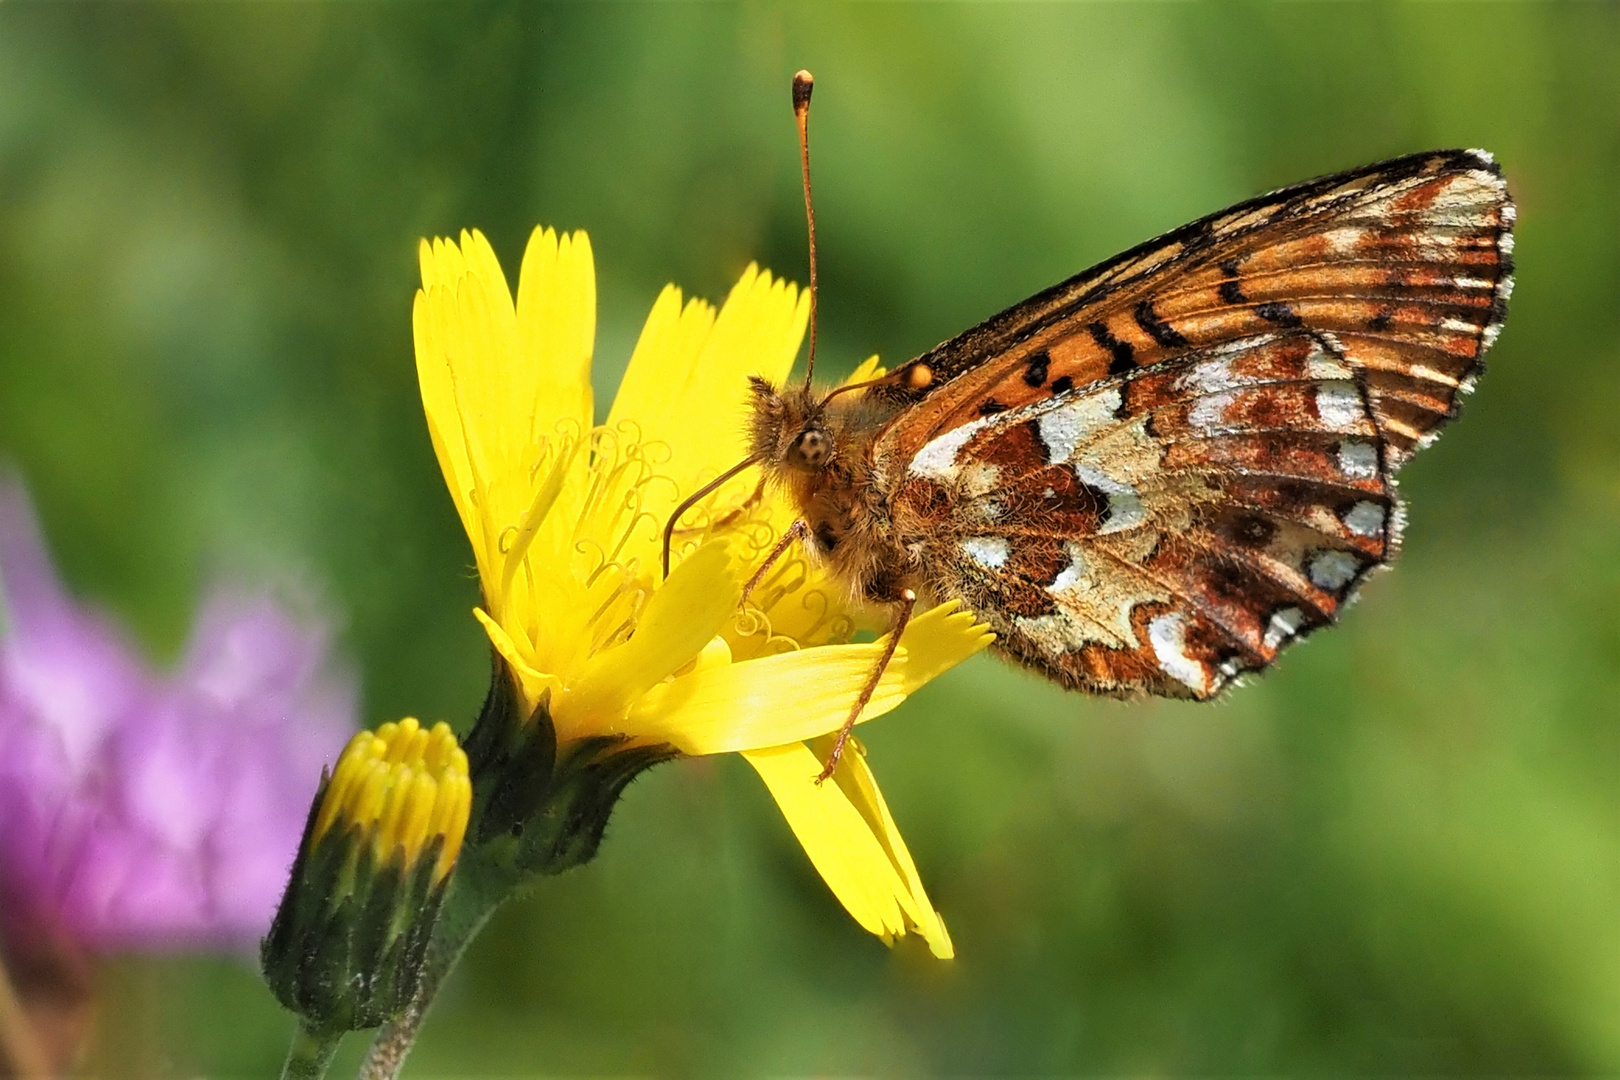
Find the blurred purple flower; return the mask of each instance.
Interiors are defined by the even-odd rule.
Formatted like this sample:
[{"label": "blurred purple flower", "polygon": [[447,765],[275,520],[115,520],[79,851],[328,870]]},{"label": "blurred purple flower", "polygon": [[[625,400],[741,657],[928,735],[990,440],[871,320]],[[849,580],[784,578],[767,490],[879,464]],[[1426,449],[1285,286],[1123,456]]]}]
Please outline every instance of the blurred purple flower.
[{"label": "blurred purple flower", "polygon": [[203,604],[179,668],[171,676],[151,671],[109,620],[74,603],[56,578],[27,494],[16,477],[0,472],[0,907],[9,920],[41,920],[93,948],[189,946],[248,947],[266,931],[283,887],[323,765],[334,761],[354,729],[355,679],[329,657],[326,628],[299,622],[266,596],[217,589]]}]

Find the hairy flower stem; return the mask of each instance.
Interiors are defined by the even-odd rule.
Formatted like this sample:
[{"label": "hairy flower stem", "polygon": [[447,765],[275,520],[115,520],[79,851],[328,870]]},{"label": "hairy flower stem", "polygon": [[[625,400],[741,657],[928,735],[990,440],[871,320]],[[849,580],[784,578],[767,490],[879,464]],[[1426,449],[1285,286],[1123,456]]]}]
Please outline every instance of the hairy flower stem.
[{"label": "hairy flower stem", "polygon": [[416,1039],[421,1024],[446,976],[496,909],[514,890],[516,882],[509,869],[471,855],[455,871],[424,963],[417,992],[403,1013],[380,1028],[357,1074],[357,1080],[394,1080]]},{"label": "hairy flower stem", "polygon": [[288,1055],[281,1074],[282,1080],[321,1080],[327,1072],[341,1040],[343,1033],[324,1035],[313,1032],[304,1024],[300,1023],[289,1048]]}]

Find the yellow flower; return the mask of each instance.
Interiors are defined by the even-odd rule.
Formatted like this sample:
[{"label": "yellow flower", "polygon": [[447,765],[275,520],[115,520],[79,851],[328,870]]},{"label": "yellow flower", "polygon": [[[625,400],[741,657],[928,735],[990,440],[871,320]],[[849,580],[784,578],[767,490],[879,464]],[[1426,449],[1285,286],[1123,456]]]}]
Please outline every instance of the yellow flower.
[{"label": "yellow flower", "polygon": [[[666,286],[647,319],[605,426],[594,426],[590,372],[595,326],[594,266],[587,236],[535,229],[524,255],[515,302],[489,243],[477,231],[421,244],[422,287],[413,314],[419,380],[433,446],[475,554],[485,604],[474,612],[512,672],[529,710],[547,693],[559,743],[601,734],[673,746],[686,755],[741,752],[763,778],[818,871],[861,926],[887,940],[919,931],[937,956],[951,956],[951,944],[854,739],[830,783],[815,784],[821,761],[806,743],[839,728],[882,650],[881,643],[848,643],[861,614],[798,553],[783,560],[742,607],[741,587],[793,517],[793,510],[746,472],[681,518],[669,578],[660,581],[661,531],[679,501],[741,458],[747,374],[785,379],[806,329],[807,297],[750,265],[719,311]],[[944,604],[914,617],[862,719],[885,714],[921,685],[987,645],[992,635],[968,614]],[[874,357],[857,376],[877,371]]]}]

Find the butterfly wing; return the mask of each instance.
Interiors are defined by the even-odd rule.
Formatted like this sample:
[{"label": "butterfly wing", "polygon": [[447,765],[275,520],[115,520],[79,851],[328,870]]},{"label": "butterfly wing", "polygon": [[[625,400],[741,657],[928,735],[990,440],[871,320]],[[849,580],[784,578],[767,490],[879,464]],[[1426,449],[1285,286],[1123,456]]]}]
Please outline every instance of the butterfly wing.
[{"label": "butterfly wing", "polygon": [[1452,415],[1501,322],[1508,292],[1513,208],[1494,163],[1476,151],[1422,154],[1285,189],[1191,224],[1037,296],[912,362],[929,367],[927,384],[913,399],[878,440],[873,457],[900,525],[942,595],[960,597],[996,627],[1002,649],[1071,686],[1107,693],[1211,697],[1240,672],[1267,666],[1287,643],[1334,619],[1362,577],[1393,556],[1401,519],[1392,473]]},{"label": "butterfly wing", "polygon": [[[1121,254],[993,317],[898,369],[896,384],[881,393],[913,408],[885,434],[879,455],[901,462],[943,432],[992,411],[1008,409],[1105,378],[1155,365],[1191,350],[1293,326],[1334,334],[1369,395],[1397,466],[1454,414],[1455,398],[1479,375],[1479,358],[1498,333],[1511,287],[1513,206],[1495,161],[1483,151],[1451,150],[1413,155],[1281,189],[1201,219]],[[920,364],[930,369],[928,380],[907,377]]]},{"label": "butterfly wing", "polygon": [[1322,338],[1303,331],[1282,331],[1188,352],[1150,372],[1120,376],[954,428],[915,455],[892,507],[917,543],[936,593],[960,598],[998,631],[998,647],[1064,683],[1101,693],[1210,697],[1239,672],[1265,667],[1289,641],[1333,620],[1359,580],[1393,554],[1400,516],[1372,408],[1344,357]]}]

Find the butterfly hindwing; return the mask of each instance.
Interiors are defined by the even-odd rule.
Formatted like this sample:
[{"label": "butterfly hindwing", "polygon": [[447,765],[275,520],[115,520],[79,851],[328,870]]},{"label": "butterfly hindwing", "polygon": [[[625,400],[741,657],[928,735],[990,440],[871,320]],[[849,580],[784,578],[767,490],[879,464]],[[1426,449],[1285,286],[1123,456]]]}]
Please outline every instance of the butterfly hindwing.
[{"label": "butterfly hindwing", "polygon": [[940,595],[959,597],[997,630],[999,648],[1068,685],[1112,695],[1141,692],[1210,698],[1240,672],[1265,667],[1289,641],[1333,620],[1359,581],[1392,554],[1401,521],[1378,426],[1346,360],[1329,343],[1303,330],[1288,330],[1188,352],[1158,367],[1121,375],[958,427],[917,453],[893,500],[897,515],[928,540],[919,555]]}]

